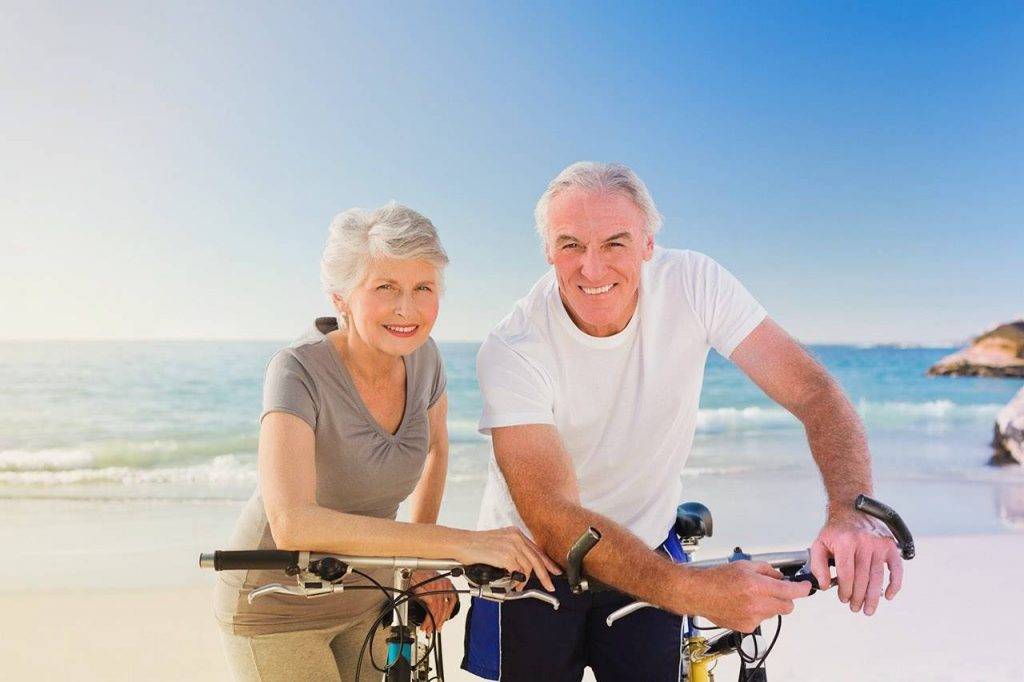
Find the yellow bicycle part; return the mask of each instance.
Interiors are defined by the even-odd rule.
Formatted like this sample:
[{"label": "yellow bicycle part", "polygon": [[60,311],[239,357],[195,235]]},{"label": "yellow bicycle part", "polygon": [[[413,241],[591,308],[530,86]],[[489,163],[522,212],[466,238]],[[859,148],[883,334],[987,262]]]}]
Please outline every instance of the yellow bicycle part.
[{"label": "yellow bicycle part", "polygon": [[719,653],[708,655],[709,643],[705,637],[695,636],[687,639],[683,649],[689,661],[689,677],[688,682],[714,682],[714,676],[709,667],[711,663],[724,654]]}]

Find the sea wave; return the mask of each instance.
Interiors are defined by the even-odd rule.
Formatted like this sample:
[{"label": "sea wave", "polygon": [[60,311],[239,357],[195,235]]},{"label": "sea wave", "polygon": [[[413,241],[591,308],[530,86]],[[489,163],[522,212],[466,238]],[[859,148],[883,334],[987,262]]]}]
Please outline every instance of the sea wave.
[{"label": "sea wave", "polygon": [[[146,485],[203,485],[215,488],[253,487],[256,482],[256,464],[254,455],[238,454],[226,454],[215,457],[208,461],[187,466],[144,468],[137,468],[124,466],[87,468],[75,466],[76,462],[72,457],[49,456],[49,463],[59,461],[64,465],[61,469],[56,467],[28,469],[0,469],[0,484],[46,486],[93,484],[118,484],[127,486]],[[4,451],[0,456],[10,454]]]},{"label": "sea wave", "polygon": [[[891,401],[875,402],[860,400],[855,406],[862,419],[869,425],[885,427],[943,424],[983,423],[993,421],[1002,405],[994,404],[962,405],[948,400],[937,400],[921,402],[905,402]],[[780,407],[728,407],[701,409],[698,414],[697,432],[708,434],[802,428],[797,419]]]}]

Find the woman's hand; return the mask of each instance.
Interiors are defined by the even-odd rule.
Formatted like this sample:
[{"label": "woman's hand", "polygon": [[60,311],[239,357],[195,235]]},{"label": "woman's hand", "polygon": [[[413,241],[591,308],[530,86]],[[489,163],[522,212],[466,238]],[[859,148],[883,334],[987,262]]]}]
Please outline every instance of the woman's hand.
[{"label": "woman's hand", "polygon": [[466,542],[455,559],[465,564],[482,563],[506,569],[510,572],[518,571],[529,577],[534,573],[545,589],[553,593],[554,587],[549,574],[561,575],[562,571],[536,544],[514,526],[494,530],[470,532]]},{"label": "woman's hand", "polygon": [[[428,615],[419,629],[427,633],[433,633],[435,624],[439,630],[445,621],[450,617],[458,601],[458,596],[454,591],[454,586],[448,578],[432,580],[439,573],[431,570],[418,570],[413,572],[411,578],[412,584],[429,581],[412,591],[417,595],[425,594],[418,597],[433,617],[433,621]],[[449,593],[431,594],[426,593],[448,591],[453,590]]]}]

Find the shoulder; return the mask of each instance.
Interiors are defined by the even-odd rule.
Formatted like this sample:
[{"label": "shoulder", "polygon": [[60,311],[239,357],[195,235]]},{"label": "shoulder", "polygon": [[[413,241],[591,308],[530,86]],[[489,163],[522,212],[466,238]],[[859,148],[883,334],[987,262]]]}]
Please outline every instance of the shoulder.
[{"label": "shoulder", "polygon": [[530,348],[544,343],[550,335],[551,324],[550,313],[550,297],[557,295],[557,284],[555,280],[553,270],[550,270],[534,284],[529,293],[515,303],[510,313],[498,323],[488,335],[482,347],[499,348],[506,347],[523,351],[528,353]]},{"label": "shoulder", "polygon": [[328,339],[321,335],[318,339],[306,336],[300,338],[275,353],[268,362],[266,373],[268,379],[288,375],[296,376],[304,382],[311,385],[316,383],[318,377],[328,369],[328,363],[332,361],[330,343]]}]

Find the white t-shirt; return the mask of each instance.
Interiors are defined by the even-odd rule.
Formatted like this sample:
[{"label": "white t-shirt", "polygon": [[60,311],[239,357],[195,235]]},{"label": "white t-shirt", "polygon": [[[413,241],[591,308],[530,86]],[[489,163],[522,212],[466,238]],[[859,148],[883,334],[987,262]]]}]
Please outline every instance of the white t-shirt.
[{"label": "white t-shirt", "polygon": [[[713,347],[726,358],[765,317],[767,313],[735,277],[712,259],[700,253],[655,247],[651,260],[642,265],[638,308],[624,330],[610,337],[589,337],[572,322],[561,300],[553,270],[544,275],[485,340],[477,357],[477,374],[484,401],[479,431],[488,436],[491,428],[525,424],[554,424],[572,460],[583,506],[622,524],[653,548],[664,542],[682,495],[681,473],[692,446],[707,352]],[[513,525],[529,532],[516,510],[505,482],[492,454],[478,527],[483,530]]]}]

